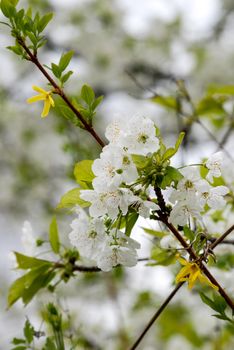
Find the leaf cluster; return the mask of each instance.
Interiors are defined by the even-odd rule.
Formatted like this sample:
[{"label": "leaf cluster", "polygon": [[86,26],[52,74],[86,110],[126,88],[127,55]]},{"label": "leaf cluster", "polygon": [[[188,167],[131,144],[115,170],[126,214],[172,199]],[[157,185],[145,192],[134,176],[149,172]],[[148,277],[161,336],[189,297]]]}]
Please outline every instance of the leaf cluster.
[{"label": "leaf cluster", "polygon": [[23,9],[17,10],[16,7],[18,1],[10,0],[1,0],[0,7],[3,14],[8,18],[10,23],[2,22],[10,27],[12,36],[15,38],[15,46],[8,46],[7,48],[24,59],[29,59],[23,49],[21,43],[25,43],[28,39],[29,42],[28,47],[33,50],[34,54],[36,54],[38,49],[43,46],[46,42],[44,35],[42,33],[52,18],[54,13],[48,13],[44,15],[40,15],[38,12],[33,16],[31,7],[27,11]]}]

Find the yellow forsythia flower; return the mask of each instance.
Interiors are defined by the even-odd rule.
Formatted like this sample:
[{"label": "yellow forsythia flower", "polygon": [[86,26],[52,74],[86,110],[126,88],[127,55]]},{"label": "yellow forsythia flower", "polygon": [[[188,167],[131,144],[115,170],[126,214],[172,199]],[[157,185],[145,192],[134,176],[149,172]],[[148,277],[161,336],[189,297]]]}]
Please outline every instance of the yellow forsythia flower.
[{"label": "yellow forsythia flower", "polygon": [[27,99],[27,103],[32,103],[43,100],[44,102],[44,107],[41,116],[42,118],[47,116],[49,112],[51,105],[53,108],[55,104],[53,98],[51,97],[52,93],[52,91],[46,91],[43,89],[37,86],[33,86],[33,89],[40,94],[37,95]]},{"label": "yellow forsythia flower", "polygon": [[189,262],[182,258],[178,258],[179,262],[184,266],[179,272],[176,277],[176,283],[187,281],[188,281],[188,289],[192,289],[197,279],[202,283],[205,283],[211,286],[213,289],[218,290],[218,287],[209,281],[209,279],[205,276],[203,274],[199,266],[194,262]]}]

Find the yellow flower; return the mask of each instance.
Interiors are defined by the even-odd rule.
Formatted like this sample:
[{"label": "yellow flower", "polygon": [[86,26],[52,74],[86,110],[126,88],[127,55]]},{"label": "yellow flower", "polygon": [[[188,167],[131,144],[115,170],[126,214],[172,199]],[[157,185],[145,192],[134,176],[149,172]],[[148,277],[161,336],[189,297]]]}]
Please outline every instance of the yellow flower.
[{"label": "yellow flower", "polygon": [[46,91],[43,89],[37,86],[33,86],[33,89],[40,94],[27,99],[27,103],[33,103],[42,100],[44,101],[44,107],[42,112],[41,117],[45,117],[48,115],[51,105],[53,108],[55,104],[53,98],[51,97],[52,93],[52,91]]},{"label": "yellow flower", "polygon": [[218,290],[217,286],[210,282],[208,278],[204,276],[199,266],[194,262],[189,262],[182,258],[178,258],[179,262],[184,266],[179,272],[176,277],[176,283],[187,281],[188,281],[188,289],[192,289],[197,279],[202,283],[205,283],[211,286],[213,289]]}]

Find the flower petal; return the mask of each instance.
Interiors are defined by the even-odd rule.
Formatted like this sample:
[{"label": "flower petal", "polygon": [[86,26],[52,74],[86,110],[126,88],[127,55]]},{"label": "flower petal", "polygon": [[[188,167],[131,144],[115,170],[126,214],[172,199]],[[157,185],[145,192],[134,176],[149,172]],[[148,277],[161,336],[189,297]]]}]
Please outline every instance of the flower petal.
[{"label": "flower petal", "polygon": [[27,103],[30,103],[28,104],[33,103],[41,100],[45,100],[45,96],[42,94],[38,95],[37,95],[27,99]]},{"label": "flower petal", "polygon": [[34,91],[35,89],[35,91],[45,95],[48,94],[46,93],[48,92],[43,89],[37,86],[33,86],[34,87],[32,87]]},{"label": "flower petal", "polygon": [[47,116],[49,112],[51,104],[50,103],[49,99],[47,99],[49,98],[45,99],[44,106],[41,116],[43,118]]}]

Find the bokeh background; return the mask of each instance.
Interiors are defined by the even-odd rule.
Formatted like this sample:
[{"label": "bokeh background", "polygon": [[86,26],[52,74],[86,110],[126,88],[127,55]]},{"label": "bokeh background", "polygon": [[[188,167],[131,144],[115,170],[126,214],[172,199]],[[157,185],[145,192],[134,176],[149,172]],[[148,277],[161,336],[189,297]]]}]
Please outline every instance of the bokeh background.
[{"label": "bokeh background", "polygon": [[[174,110],[152,102],[151,98],[157,94],[178,98],[176,79],[184,79],[194,103],[202,99],[209,84],[234,84],[234,43],[233,39],[234,23],[234,2],[230,0],[149,0],[145,1],[135,0],[34,0],[18,2],[41,12],[54,11],[54,18],[46,31],[47,43],[38,56],[44,64],[58,61],[61,53],[72,49],[75,53],[70,67],[75,71],[67,86],[67,91],[74,96],[79,95],[81,86],[86,83],[92,86],[97,95],[104,95],[104,99],[95,118],[95,127],[103,135],[106,125],[117,115],[127,117],[137,114],[150,116],[160,128],[167,145],[174,143],[179,131],[188,128]],[[6,311],[7,288],[17,274],[11,270],[10,251],[22,249],[21,238],[23,221],[27,219],[31,222],[36,235],[44,237],[47,233],[50,220],[61,195],[74,186],[73,169],[74,163],[83,159],[93,159],[100,151],[87,133],[76,128],[54,111],[46,120],[40,118],[40,104],[27,105],[25,100],[32,95],[32,85],[47,86],[42,76],[31,64],[20,60],[4,47],[13,44],[6,27],[0,26],[0,184],[1,190],[0,213],[0,281],[0,349],[10,349],[10,340],[15,336],[19,336],[27,314],[36,327],[40,326],[40,309],[46,301],[55,298],[45,293],[25,309],[19,302],[11,310]],[[126,349],[172,287],[173,273],[166,267],[147,267],[143,261],[136,268],[123,270],[119,269],[112,273],[95,276],[80,276],[68,286],[60,286],[58,301],[65,312],[69,312],[73,320],[77,334],[85,341],[80,349]],[[146,338],[139,349],[191,350],[196,349],[212,350],[233,349],[234,342],[221,321],[210,317],[211,311],[202,304],[195,292],[192,296],[185,288],[175,299]],[[221,143],[230,157],[234,144],[231,122],[233,126],[232,101],[227,105],[228,114],[220,109],[202,115],[202,124],[196,123],[189,129],[189,137],[178,159],[178,163],[195,162],[219,149]],[[139,226],[133,236],[142,243],[141,257],[148,256],[153,242]],[[66,243],[71,218],[57,213],[61,232]],[[234,292],[231,271],[215,272],[230,292]],[[219,142],[212,139],[211,132]]]}]

